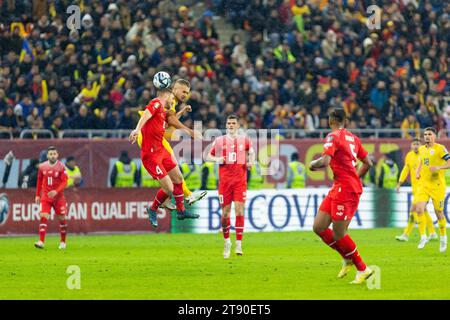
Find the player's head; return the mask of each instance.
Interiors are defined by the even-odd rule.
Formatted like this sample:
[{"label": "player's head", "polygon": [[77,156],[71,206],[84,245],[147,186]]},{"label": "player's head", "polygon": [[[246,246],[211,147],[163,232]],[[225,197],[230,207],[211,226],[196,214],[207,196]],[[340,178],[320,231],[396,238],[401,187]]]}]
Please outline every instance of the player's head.
[{"label": "player's head", "polygon": [[418,152],[419,146],[420,148],[421,143],[419,138],[414,138],[413,140],[412,138],[411,145],[411,150],[415,152]]},{"label": "player's head", "polygon": [[433,127],[427,127],[424,132],[424,139],[425,143],[429,143],[433,144],[435,141],[437,136],[437,132],[436,131]]},{"label": "player's head", "polygon": [[162,102],[165,108],[169,108],[169,106],[171,102],[173,99],[173,94],[171,89],[169,88],[164,88],[159,90],[158,89],[157,95],[158,99]]},{"label": "player's head", "polygon": [[233,114],[227,117],[226,124],[227,133],[233,135],[235,135],[240,127],[239,121],[239,117],[237,115]]},{"label": "player's head", "polygon": [[177,100],[182,103],[183,102],[187,101],[190,95],[190,83],[189,81],[182,78],[176,80],[173,84],[172,88],[172,92]]},{"label": "player's head", "polygon": [[346,115],[345,110],[342,108],[333,108],[329,113],[329,122],[330,128],[339,128],[344,126],[345,125]]},{"label": "player's head", "polygon": [[48,161],[52,164],[56,162],[58,159],[58,152],[56,148],[57,147],[51,146],[47,148],[47,157]]},{"label": "player's head", "polygon": [[299,158],[298,153],[297,154],[296,152],[292,154],[291,157],[291,161],[298,161]]}]

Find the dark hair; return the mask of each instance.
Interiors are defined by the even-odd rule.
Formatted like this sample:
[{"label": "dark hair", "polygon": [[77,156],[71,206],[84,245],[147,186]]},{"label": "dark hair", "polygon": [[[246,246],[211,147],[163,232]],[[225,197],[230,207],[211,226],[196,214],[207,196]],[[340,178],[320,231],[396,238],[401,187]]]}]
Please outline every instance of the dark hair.
[{"label": "dark hair", "polygon": [[416,142],[420,142],[422,141],[418,138],[413,138],[411,141],[411,143]]},{"label": "dark hair", "polygon": [[299,157],[297,152],[294,152],[291,156],[291,161],[298,161]]},{"label": "dark hair", "polygon": [[227,121],[231,119],[231,120],[234,119],[239,122],[239,116],[235,114],[232,114],[227,117]]},{"label": "dark hair", "polygon": [[76,160],[75,159],[73,156],[69,156],[68,158],[67,156],[66,163],[72,161]]},{"label": "dark hair", "polygon": [[431,127],[426,127],[428,128],[425,128],[424,132],[428,131],[432,131],[436,136],[437,134],[437,132],[435,128]]},{"label": "dark hair", "polygon": [[188,87],[189,89],[190,87],[190,82],[188,80],[181,78],[178,79],[174,81],[174,85],[177,84],[183,85]]},{"label": "dark hair", "polygon": [[47,152],[52,151],[57,151],[57,148],[54,146],[50,146],[47,148]]},{"label": "dark hair", "polygon": [[342,108],[335,108],[329,112],[329,119],[333,121],[333,120],[339,123],[344,123],[346,116],[345,110]]}]

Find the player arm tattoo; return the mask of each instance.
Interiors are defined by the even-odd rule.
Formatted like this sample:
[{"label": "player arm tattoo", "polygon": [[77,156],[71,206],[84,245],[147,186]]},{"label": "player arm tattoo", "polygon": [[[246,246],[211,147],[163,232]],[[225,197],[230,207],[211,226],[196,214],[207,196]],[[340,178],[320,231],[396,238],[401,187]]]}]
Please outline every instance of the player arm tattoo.
[{"label": "player arm tattoo", "polygon": [[315,160],[311,161],[310,166],[309,164],[309,169],[312,171],[319,169],[324,168],[328,166],[331,160],[331,156],[327,155],[322,155],[321,157]]},{"label": "player arm tattoo", "polygon": [[358,176],[361,178],[364,177],[367,172],[373,165],[373,163],[370,157],[368,156],[365,157],[365,158],[361,160],[363,164],[360,168],[358,172]]},{"label": "player arm tattoo", "polygon": [[195,135],[194,130],[191,129],[184,125],[178,118],[177,114],[174,113],[169,111],[168,113],[167,111],[167,121],[169,125],[175,127],[175,128],[183,131],[190,135],[192,138]]}]

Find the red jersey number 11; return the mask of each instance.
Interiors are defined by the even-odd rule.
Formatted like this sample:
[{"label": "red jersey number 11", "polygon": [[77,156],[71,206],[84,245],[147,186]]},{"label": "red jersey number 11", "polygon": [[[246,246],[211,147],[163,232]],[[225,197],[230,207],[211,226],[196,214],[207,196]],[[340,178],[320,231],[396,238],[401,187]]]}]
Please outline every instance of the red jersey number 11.
[{"label": "red jersey number 11", "polygon": [[52,184],[52,177],[48,177],[47,179],[48,181],[47,182],[48,186],[51,186]]}]

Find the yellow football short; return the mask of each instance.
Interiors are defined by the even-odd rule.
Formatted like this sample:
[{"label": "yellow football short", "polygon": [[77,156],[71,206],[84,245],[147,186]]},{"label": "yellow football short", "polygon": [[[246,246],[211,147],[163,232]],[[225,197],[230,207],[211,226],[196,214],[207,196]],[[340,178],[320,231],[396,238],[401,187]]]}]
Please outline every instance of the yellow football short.
[{"label": "yellow football short", "polygon": [[413,202],[417,203],[419,202],[423,202],[428,203],[429,199],[431,198],[433,202],[434,209],[438,211],[443,211],[444,207],[445,195],[445,189],[433,189],[422,187],[420,188],[419,188],[417,192],[417,196],[414,196],[414,198]]}]

